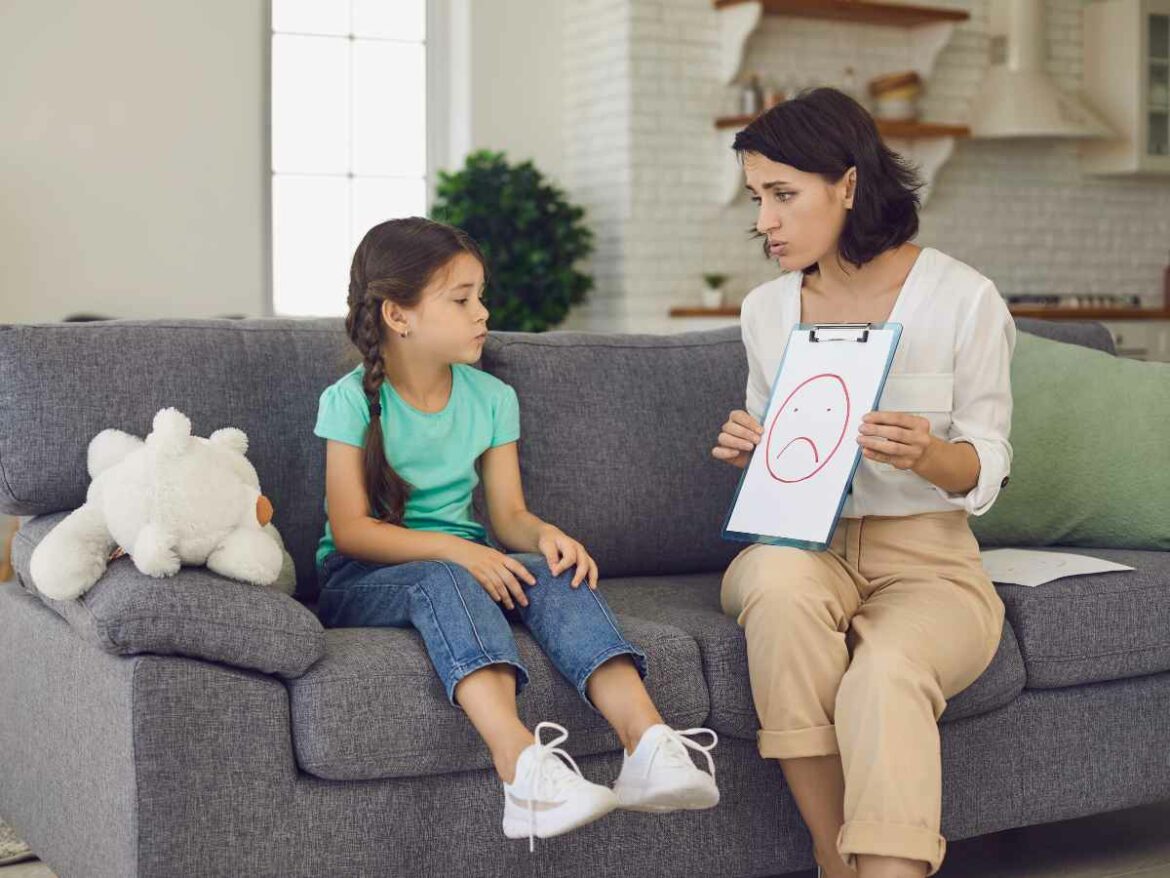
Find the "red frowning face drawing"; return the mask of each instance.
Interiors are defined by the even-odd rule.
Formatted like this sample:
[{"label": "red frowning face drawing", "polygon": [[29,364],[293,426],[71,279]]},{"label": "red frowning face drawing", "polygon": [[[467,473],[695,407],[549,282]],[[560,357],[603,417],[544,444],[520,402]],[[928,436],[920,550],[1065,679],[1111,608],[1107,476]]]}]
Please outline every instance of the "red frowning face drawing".
[{"label": "red frowning face drawing", "polygon": [[768,471],[777,482],[792,483],[807,480],[824,468],[837,452],[843,440],[849,419],[851,402],[845,382],[838,375],[825,373],[808,378],[794,389],[777,411],[769,428],[765,448]]}]

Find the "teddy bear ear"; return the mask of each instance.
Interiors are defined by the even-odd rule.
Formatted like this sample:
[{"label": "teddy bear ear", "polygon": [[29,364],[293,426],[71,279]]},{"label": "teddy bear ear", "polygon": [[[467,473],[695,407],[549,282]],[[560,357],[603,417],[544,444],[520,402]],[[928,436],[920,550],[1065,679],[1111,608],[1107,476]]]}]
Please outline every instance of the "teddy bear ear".
[{"label": "teddy bear ear", "polygon": [[117,429],[103,429],[89,443],[87,454],[87,466],[91,479],[97,477],[99,473],[118,463],[131,453],[143,447],[144,443],[142,439]]},{"label": "teddy bear ear", "polygon": [[237,452],[242,455],[246,454],[249,443],[247,435],[240,429],[233,427],[226,427],[215,430],[209,437],[209,441],[226,447]]},{"label": "teddy bear ear", "polygon": [[160,409],[153,418],[152,431],[145,439],[147,446],[157,453],[170,454],[179,454],[186,449],[191,438],[191,424],[187,416],[174,407]]}]

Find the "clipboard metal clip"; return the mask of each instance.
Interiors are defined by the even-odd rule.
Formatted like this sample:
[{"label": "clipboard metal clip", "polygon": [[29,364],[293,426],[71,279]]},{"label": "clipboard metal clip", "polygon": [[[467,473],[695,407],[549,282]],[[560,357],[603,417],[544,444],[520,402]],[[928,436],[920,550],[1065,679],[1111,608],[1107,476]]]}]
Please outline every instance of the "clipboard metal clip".
[{"label": "clipboard metal clip", "polygon": [[[869,334],[872,324],[867,322],[865,323],[848,323],[816,324],[809,332],[809,341],[813,343],[841,341],[852,341],[858,343],[867,343],[869,339]],[[839,337],[832,337],[827,333],[844,333]],[[826,332],[825,337],[817,337],[820,332]],[[853,330],[852,334],[848,330]]]}]

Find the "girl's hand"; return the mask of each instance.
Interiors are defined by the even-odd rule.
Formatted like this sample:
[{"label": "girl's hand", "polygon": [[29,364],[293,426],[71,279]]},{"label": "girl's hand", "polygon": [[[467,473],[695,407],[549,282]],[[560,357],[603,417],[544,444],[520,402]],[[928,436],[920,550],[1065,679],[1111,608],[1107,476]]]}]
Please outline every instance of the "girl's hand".
[{"label": "girl's hand", "polygon": [[930,423],[926,418],[906,413],[877,411],[864,414],[857,441],[862,447],[862,455],[868,459],[891,464],[899,469],[919,472],[936,440],[930,430]]},{"label": "girl's hand", "polygon": [[543,554],[547,561],[551,572],[556,575],[575,564],[577,569],[571,582],[571,587],[576,588],[587,575],[590,589],[596,590],[598,575],[597,565],[579,542],[569,537],[553,525],[546,525],[540,529],[537,543],[539,551]]},{"label": "girl's hand", "polygon": [[529,604],[519,579],[531,586],[536,584],[535,576],[519,561],[489,546],[485,546],[468,540],[460,540],[463,545],[459,546],[450,559],[468,570],[495,602],[502,602],[509,610],[514,608],[513,599],[524,607]]},{"label": "girl's hand", "polygon": [[722,427],[715,446],[711,452],[712,456],[742,469],[746,466],[756,446],[761,440],[764,428],[749,414],[742,410],[734,410],[729,414],[729,418]]}]

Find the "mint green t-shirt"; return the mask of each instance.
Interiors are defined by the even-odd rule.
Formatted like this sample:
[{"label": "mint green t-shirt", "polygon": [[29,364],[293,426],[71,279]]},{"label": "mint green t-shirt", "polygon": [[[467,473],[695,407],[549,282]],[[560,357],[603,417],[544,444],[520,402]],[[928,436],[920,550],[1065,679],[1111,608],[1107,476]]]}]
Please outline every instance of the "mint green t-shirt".
[{"label": "mint green t-shirt", "polygon": [[[430,413],[417,409],[402,399],[389,381],[384,381],[380,393],[382,427],[386,457],[394,470],[412,486],[404,511],[403,525],[410,528],[445,532],[468,539],[485,540],[487,530],[472,516],[472,493],[479,481],[474,463],[485,450],[519,439],[519,404],[514,388],[492,375],[466,364],[452,364],[452,386],[448,403],[441,411]],[[359,366],[322,391],[314,434],[363,448],[370,417],[369,405],[362,387],[363,366]],[[335,547],[327,516],[325,528],[315,556],[318,567]]]}]

